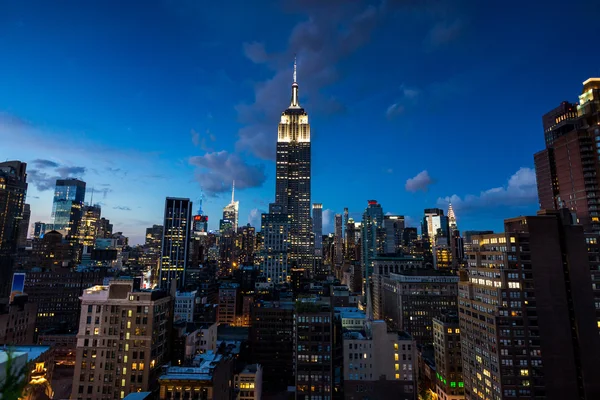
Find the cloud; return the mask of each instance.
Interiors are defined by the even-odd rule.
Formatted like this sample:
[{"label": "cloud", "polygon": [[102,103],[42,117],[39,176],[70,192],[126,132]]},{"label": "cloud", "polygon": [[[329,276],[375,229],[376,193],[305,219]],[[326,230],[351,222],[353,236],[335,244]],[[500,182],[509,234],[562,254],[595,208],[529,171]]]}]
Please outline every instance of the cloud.
[{"label": "cloud", "polygon": [[461,197],[455,194],[437,199],[438,206],[446,206],[450,201],[455,210],[465,211],[483,208],[491,208],[501,206],[524,206],[537,204],[538,198],[535,171],[531,168],[522,167],[509,178],[506,186],[497,187],[482,191],[479,195],[468,195]]},{"label": "cloud", "polygon": [[397,116],[402,114],[406,111],[407,107],[414,105],[421,93],[420,89],[414,88],[410,88],[402,84],[400,87],[400,95],[386,110],[386,116],[388,119],[392,119]]},{"label": "cloud", "polygon": [[38,191],[54,190],[57,179],[74,178],[80,178],[86,173],[86,168],[79,166],[70,166],[62,165],[52,161],[43,159],[37,159],[30,162],[37,167],[27,171],[29,183],[34,185]]},{"label": "cloud", "polygon": [[331,233],[334,231],[334,225],[333,221],[335,213],[333,210],[329,209],[324,209],[322,212],[322,231],[324,235]]},{"label": "cloud", "polygon": [[205,135],[201,134],[194,129],[191,129],[192,142],[195,146],[200,148],[205,151],[213,151],[207,144],[207,139],[214,142],[216,139],[215,134],[211,133],[209,129],[207,129]]},{"label": "cloud", "polygon": [[298,70],[298,78],[301,103],[321,112],[337,113],[345,110],[345,106],[336,99],[323,94],[322,90],[339,80],[340,74],[337,67],[340,62],[357,51],[370,40],[370,35],[384,14],[382,7],[366,6],[356,3],[350,3],[344,7],[336,7],[316,1],[309,1],[299,5],[290,2],[287,6],[305,14],[307,18],[294,26],[289,36],[286,49],[281,52],[269,52],[263,43],[253,42],[244,44],[243,49],[245,55],[252,62],[264,65],[273,72],[269,79],[254,84],[254,101],[249,104],[237,104],[238,121],[244,126],[238,132],[239,138],[235,148],[239,151],[247,151],[262,159],[274,160],[276,140],[274,124],[278,122],[278,117],[289,102],[292,79],[292,61],[297,54]]},{"label": "cloud", "polygon": [[448,43],[458,38],[462,32],[463,24],[461,20],[457,19],[452,21],[442,21],[434,25],[429,32],[425,39],[425,47],[431,50]]},{"label": "cloud", "polygon": [[34,165],[37,167],[42,168],[55,168],[60,166],[61,165],[53,161],[44,159],[37,159],[30,162]]},{"label": "cloud", "polygon": [[196,178],[202,189],[208,195],[214,195],[220,193],[229,191],[231,187],[231,183],[235,180],[236,188],[243,189],[256,187],[260,187],[265,182],[266,178],[264,165],[251,165],[245,162],[239,155],[230,153],[226,151],[215,152],[207,153],[201,156],[194,156],[189,159],[189,163],[197,167]]},{"label": "cloud", "polygon": [[127,206],[113,206],[115,207],[111,207],[115,210],[127,211],[131,211],[131,208]]},{"label": "cloud", "polygon": [[261,224],[261,214],[266,213],[266,211],[258,209],[259,208],[252,208],[248,216],[248,223],[252,226],[258,228],[260,228]]},{"label": "cloud", "polygon": [[424,171],[419,172],[416,176],[407,180],[405,184],[405,189],[410,192],[427,191],[429,184],[430,186],[433,182],[432,178],[429,175],[427,170],[422,170]]}]

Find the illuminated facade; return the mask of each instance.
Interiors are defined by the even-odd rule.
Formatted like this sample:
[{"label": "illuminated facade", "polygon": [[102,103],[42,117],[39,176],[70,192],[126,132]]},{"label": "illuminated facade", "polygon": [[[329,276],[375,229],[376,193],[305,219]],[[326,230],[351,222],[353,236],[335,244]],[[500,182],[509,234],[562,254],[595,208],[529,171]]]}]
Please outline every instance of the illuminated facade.
[{"label": "illuminated facade", "polygon": [[95,206],[84,206],[82,210],[82,214],[77,233],[77,242],[85,246],[94,246],[95,242],[98,237],[98,233],[101,213],[101,208],[97,205]]},{"label": "illuminated facade", "polygon": [[565,207],[575,213],[580,224],[589,232],[600,233],[600,209],[598,205],[600,201],[600,161],[598,156],[600,151],[600,78],[591,78],[583,82],[583,90],[578,103],[562,102],[559,106],[547,113],[542,118],[546,148],[534,155],[535,168],[539,202],[542,209],[559,209]]},{"label": "illuminated facade", "polygon": [[231,231],[236,232],[238,227],[239,201],[235,201],[234,199],[235,181],[232,186],[232,196],[231,201],[228,205],[223,208],[223,218],[220,223],[221,231],[228,229],[233,230]]},{"label": "illuminated facade", "polygon": [[65,236],[72,234],[76,234],[76,230],[72,232],[73,228],[77,229],[81,219],[82,209],[85,197],[86,187],[86,183],[77,179],[57,179],[56,184],[51,217],[53,222],[52,229],[58,231]]},{"label": "illuminated facade", "polygon": [[306,111],[299,105],[298,94],[298,84],[296,80],[296,68],[294,64],[294,79],[290,106],[282,113],[278,129],[277,151],[276,158],[276,196],[275,203],[281,205],[288,216],[289,228],[289,244],[288,263],[293,267],[312,271],[314,259],[314,243],[311,213],[311,152],[310,127]]},{"label": "illuminated facade", "polygon": [[371,276],[373,265],[373,260],[378,254],[382,254],[385,240],[385,232],[383,228],[384,216],[383,210],[380,204],[375,200],[368,200],[368,206],[363,214],[362,229],[362,256],[363,274]]},{"label": "illuminated facade", "polygon": [[270,204],[269,210],[269,214],[262,214],[261,227],[261,231],[263,235],[263,240],[261,252],[261,274],[265,276],[268,282],[276,284],[289,282],[290,276],[288,262],[288,256],[289,244],[288,240],[289,234],[289,228],[288,217],[283,211],[282,205],[274,204]]},{"label": "illuminated facade", "polygon": [[163,229],[162,247],[159,271],[159,283],[162,288],[169,290],[171,279],[177,279],[177,288],[184,288],[185,278],[185,273],[188,261],[188,248],[190,241],[190,234],[192,218],[192,202],[188,199],[167,197],[165,203],[165,209]]}]

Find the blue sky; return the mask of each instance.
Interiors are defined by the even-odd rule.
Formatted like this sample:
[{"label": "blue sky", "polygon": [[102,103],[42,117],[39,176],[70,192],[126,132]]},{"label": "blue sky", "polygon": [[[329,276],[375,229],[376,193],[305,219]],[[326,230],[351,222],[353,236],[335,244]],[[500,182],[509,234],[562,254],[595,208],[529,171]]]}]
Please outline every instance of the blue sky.
[{"label": "blue sky", "polygon": [[600,55],[597,51],[599,1],[546,1],[542,9],[536,2],[426,1],[244,1],[222,2],[179,1],[120,2],[61,2],[0,0],[0,159],[18,159],[28,163],[32,220],[49,221],[53,180],[60,176],[78,176],[95,188],[94,201],[102,204],[104,216],[136,242],[142,241],[145,227],[161,222],[165,196],[191,197],[195,202],[204,191],[204,208],[214,229],[224,205],[229,201],[231,180],[236,179],[236,196],[240,201],[240,223],[255,222],[274,197],[274,153],[278,116],[289,102],[293,57],[297,53],[301,103],[310,114],[313,148],[313,202],[324,203],[326,232],[330,230],[332,215],[347,206],[357,219],[370,199],[377,199],[387,212],[405,215],[415,222],[426,207],[445,206],[452,199],[460,229],[502,229],[502,219],[537,211],[533,153],[543,148],[541,116],[564,100],[575,101],[585,78],[600,75]]}]

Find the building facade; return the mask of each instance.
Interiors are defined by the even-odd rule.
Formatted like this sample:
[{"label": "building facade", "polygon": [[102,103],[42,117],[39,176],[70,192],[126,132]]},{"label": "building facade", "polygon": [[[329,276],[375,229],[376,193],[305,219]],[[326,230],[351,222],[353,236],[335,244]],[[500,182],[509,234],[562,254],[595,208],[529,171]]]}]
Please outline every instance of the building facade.
[{"label": "building facade", "polygon": [[457,313],[447,313],[439,317],[433,319],[434,345],[434,351],[436,372],[435,391],[440,400],[464,400],[464,384],[462,370],[462,362],[459,320]]},{"label": "building facade", "polygon": [[181,289],[185,286],[185,275],[188,262],[188,248],[190,241],[190,234],[192,218],[192,202],[188,199],[167,197],[165,203],[165,207],[161,256],[159,271],[159,283],[162,288],[168,290],[170,283],[173,279],[177,279],[177,287]]},{"label": "building facade", "polygon": [[157,389],[157,379],[163,363],[169,360],[168,341],[172,321],[171,308],[171,298],[164,291],[141,291],[134,288],[133,280],[112,280],[108,286],[95,286],[85,290],[81,298],[81,310],[77,340],[77,351],[71,399],[121,399],[130,393]]},{"label": "building facade", "polygon": [[81,220],[82,208],[84,204],[86,189],[86,183],[77,179],[57,179],[56,186],[54,195],[52,212],[51,216],[52,220],[52,229],[58,231],[65,236],[73,235],[77,233],[77,229]]},{"label": "building facade", "polygon": [[575,225],[568,210],[564,209],[558,212],[541,212],[537,215],[505,220],[505,233],[482,235],[472,239],[472,250],[468,252],[468,265],[459,285],[459,308],[465,399],[532,399],[536,398],[555,399],[575,398],[582,399],[600,398],[599,364],[600,346],[584,232],[582,225]]},{"label": "building facade", "polygon": [[290,278],[290,274],[288,262],[289,238],[289,225],[287,215],[283,211],[283,207],[277,204],[271,204],[269,210],[269,214],[262,214],[261,223],[261,231],[263,236],[263,240],[261,252],[261,274],[265,276],[268,281],[274,284],[287,283]]}]

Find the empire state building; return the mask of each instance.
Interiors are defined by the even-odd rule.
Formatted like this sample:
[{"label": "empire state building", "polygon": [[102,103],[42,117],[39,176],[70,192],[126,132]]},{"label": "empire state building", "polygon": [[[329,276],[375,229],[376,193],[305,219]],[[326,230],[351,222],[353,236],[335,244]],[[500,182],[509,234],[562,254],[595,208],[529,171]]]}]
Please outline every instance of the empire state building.
[{"label": "empire state building", "polygon": [[289,244],[288,259],[288,265],[292,268],[303,268],[312,272],[314,257],[314,242],[310,210],[311,202],[311,152],[310,127],[306,111],[299,105],[298,92],[298,84],[296,80],[296,63],[294,63],[294,72],[290,105],[281,115],[278,132],[276,163],[276,197],[275,202],[280,205],[288,216],[288,240]]}]

